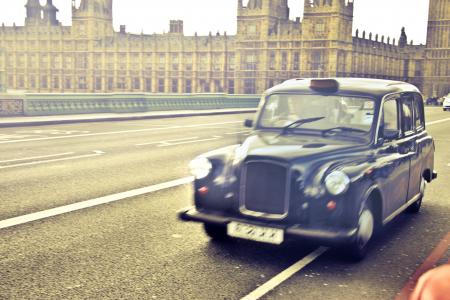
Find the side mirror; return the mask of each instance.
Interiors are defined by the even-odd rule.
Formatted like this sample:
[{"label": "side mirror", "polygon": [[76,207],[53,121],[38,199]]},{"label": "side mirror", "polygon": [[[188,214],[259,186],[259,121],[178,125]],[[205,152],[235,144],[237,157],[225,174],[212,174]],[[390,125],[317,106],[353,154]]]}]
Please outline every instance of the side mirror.
[{"label": "side mirror", "polygon": [[244,126],[248,128],[252,128],[253,126],[253,120],[247,119],[244,121]]},{"label": "side mirror", "polygon": [[400,133],[400,131],[398,130],[384,130],[383,133],[383,138],[387,140],[393,140],[398,138]]}]

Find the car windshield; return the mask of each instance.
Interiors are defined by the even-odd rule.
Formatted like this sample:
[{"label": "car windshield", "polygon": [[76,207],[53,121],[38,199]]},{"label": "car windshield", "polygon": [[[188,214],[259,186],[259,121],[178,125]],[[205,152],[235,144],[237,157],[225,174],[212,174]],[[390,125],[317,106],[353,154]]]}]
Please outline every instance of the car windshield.
[{"label": "car windshield", "polygon": [[[296,94],[273,94],[268,97],[262,111],[258,126],[261,128],[280,129],[286,130],[286,126],[293,130],[299,128],[304,129],[317,130],[321,132],[331,132],[349,134],[362,134],[370,132],[374,118],[374,101],[368,98],[336,95],[318,95]],[[288,126],[295,122],[300,126]],[[306,123],[301,121],[306,119]]]}]

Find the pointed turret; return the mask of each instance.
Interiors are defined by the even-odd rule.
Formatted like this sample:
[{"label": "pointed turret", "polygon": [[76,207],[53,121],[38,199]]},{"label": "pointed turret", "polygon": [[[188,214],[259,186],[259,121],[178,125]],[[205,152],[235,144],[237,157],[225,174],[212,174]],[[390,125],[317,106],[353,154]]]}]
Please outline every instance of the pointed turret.
[{"label": "pointed turret", "polygon": [[50,25],[55,26],[59,24],[56,15],[59,10],[53,5],[52,0],[47,0],[47,2],[45,6],[43,7],[44,23]]},{"label": "pointed turret", "polygon": [[28,0],[25,6],[26,10],[26,15],[25,24],[28,25],[35,25],[41,22],[41,12],[42,8],[39,2],[39,0]]},{"label": "pointed turret", "polygon": [[399,39],[399,47],[401,48],[405,48],[403,47],[407,46],[407,36],[405,32],[405,27],[402,27],[401,31],[401,35]]}]

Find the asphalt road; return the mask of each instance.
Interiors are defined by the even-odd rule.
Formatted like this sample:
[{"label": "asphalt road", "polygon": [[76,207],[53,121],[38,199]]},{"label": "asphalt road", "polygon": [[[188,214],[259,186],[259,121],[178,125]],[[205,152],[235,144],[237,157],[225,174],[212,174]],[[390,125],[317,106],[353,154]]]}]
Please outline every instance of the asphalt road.
[{"label": "asphalt road", "polygon": [[[177,221],[176,210],[191,204],[191,185],[171,181],[188,177],[187,163],[196,155],[212,149],[236,143],[248,132],[242,126],[243,120],[251,115],[238,115],[96,123],[72,124],[0,129],[0,227],[5,220],[68,205],[79,208],[86,200],[99,199],[112,202],[32,221],[24,217],[21,224],[0,229],[0,299],[241,299],[287,268],[308,256],[318,246],[292,242],[278,247],[242,241],[234,241],[220,244],[209,241],[200,225]],[[437,108],[428,108],[427,113],[428,131],[435,137],[437,149],[435,165],[440,177],[428,187],[422,211],[417,215],[402,214],[384,229],[365,260],[357,264],[344,261],[335,250],[329,250],[266,294],[262,299],[394,299],[412,275],[450,229],[450,187],[447,183],[450,171],[450,115]],[[448,250],[437,263],[448,261],[450,254]],[[157,184],[172,182],[165,187]]]}]

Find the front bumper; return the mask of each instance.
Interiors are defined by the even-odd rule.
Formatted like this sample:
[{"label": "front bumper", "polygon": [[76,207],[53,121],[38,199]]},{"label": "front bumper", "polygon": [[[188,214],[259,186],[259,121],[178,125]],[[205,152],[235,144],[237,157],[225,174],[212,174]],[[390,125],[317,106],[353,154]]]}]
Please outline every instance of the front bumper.
[{"label": "front bumper", "polygon": [[189,207],[178,212],[178,217],[183,221],[191,221],[226,226],[229,222],[233,221],[269,227],[281,228],[284,230],[286,237],[297,239],[305,239],[317,242],[326,245],[338,245],[352,242],[357,232],[357,228],[344,229],[330,228],[322,228],[306,227],[298,225],[286,225],[288,226],[278,225],[274,226],[271,224],[266,224],[257,223],[248,219],[223,216],[219,215],[200,212],[194,207]]}]

